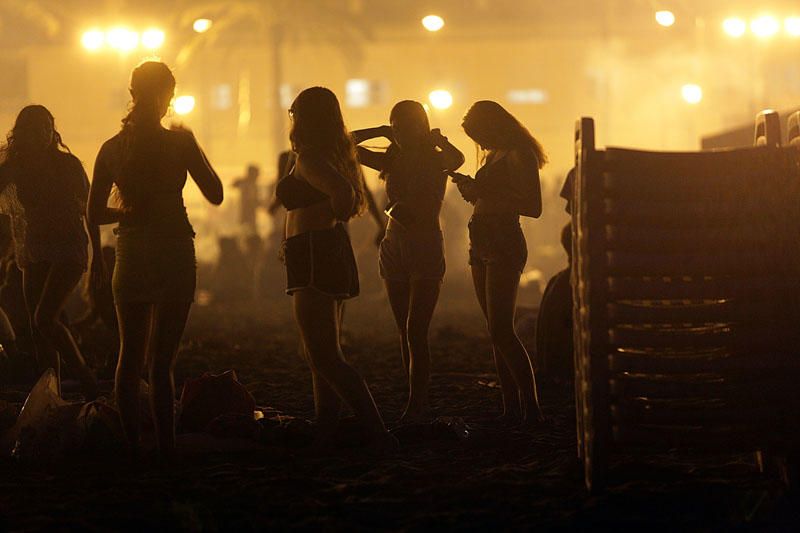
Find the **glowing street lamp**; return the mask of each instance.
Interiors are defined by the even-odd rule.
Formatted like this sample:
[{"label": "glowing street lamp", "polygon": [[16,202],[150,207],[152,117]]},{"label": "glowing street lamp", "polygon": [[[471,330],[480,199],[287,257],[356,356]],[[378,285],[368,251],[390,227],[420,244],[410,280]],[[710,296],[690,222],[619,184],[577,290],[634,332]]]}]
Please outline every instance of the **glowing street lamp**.
[{"label": "glowing street lamp", "polygon": [[128,52],[133,50],[139,45],[139,34],[136,32],[126,28],[120,27],[109,29],[106,35],[106,43],[112,48],[122,52]]},{"label": "glowing street lamp", "polygon": [[762,39],[767,39],[772,37],[778,33],[780,29],[780,23],[776,18],[768,15],[764,15],[752,20],[750,24],[750,28],[754,35]]},{"label": "glowing street lamp", "polygon": [[144,31],[141,36],[141,42],[144,47],[151,50],[155,50],[159,48],[164,44],[165,38],[165,34],[161,29],[151,28]]},{"label": "glowing street lamp", "polygon": [[173,108],[175,112],[179,115],[187,115],[193,111],[195,107],[196,102],[194,97],[190,95],[183,95],[175,98],[173,102]]},{"label": "glowing street lamp", "polygon": [[670,27],[675,23],[676,19],[674,13],[668,10],[660,10],[655,13],[655,19],[658,24],[664,27]]},{"label": "glowing street lamp", "polygon": [[736,17],[732,17],[724,20],[722,25],[725,33],[729,36],[733,38],[739,38],[743,36],[746,31],[747,27],[746,23],[743,19]]},{"label": "glowing street lamp", "polygon": [[203,18],[199,18],[194,21],[193,26],[193,30],[198,33],[203,33],[209,30],[213,24],[210,19]]},{"label": "glowing street lamp", "polygon": [[800,17],[790,17],[785,19],[784,23],[784,27],[787,34],[792,37],[800,37]]},{"label": "glowing street lamp", "polygon": [[92,29],[83,33],[81,40],[83,47],[90,52],[98,51],[103,46],[105,39],[104,33],[98,29]]},{"label": "glowing street lamp", "polygon": [[431,104],[434,108],[442,110],[447,109],[452,106],[453,102],[453,98],[450,92],[442,89],[432,91],[429,95],[429,100]]},{"label": "glowing street lamp", "polygon": [[686,103],[693,105],[700,103],[703,97],[703,93],[702,89],[699,85],[693,84],[686,84],[682,86],[681,91],[682,96]]},{"label": "glowing street lamp", "polygon": [[442,29],[445,23],[443,18],[437,15],[427,15],[422,20],[422,24],[425,29],[431,32],[436,32]]}]

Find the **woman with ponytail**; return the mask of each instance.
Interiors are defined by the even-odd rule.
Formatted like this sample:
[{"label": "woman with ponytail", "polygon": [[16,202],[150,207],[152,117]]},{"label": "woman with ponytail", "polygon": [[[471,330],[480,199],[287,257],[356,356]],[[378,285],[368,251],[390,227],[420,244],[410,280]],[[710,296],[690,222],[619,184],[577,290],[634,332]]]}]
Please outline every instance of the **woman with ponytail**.
[{"label": "woman with ponytail", "polygon": [[519,280],[527,259],[527,245],[519,223],[519,216],[538,218],[542,210],[539,170],[548,161],[541,145],[522,124],[498,103],[491,101],[479,101],[470,108],[463,119],[463,131],[483,150],[484,159],[474,179],[463,174],[451,173],[464,199],[475,206],[469,225],[470,248],[469,255],[476,295],[486,319],[494,351],[494,357],[503,396],[504,418],[530,424],[536,423],[542,419],[533,369],[529,356],[514,330],[514,318]]},{"label": "woman with ponytail", "polygon": [[[131,75],[130,90],[132,101],[130,112],[122,121],[122,130],[103,145],[97,158],[89,197],[88,218],[95,224],[118,224],[116,258],[112,285],[120,332],[120,353],[115,379],[116,398],[126,437],[134,452],[138,446],[140,429],[139,384],[144,364],[148,363],[150,398],[159,452],[165,457],[174,453],[174,363],[195,292],[196,270],[193,229],[188,219],[182,195],[188,171],[209,203],[219,205],[223,199],[222,184],[191,132],[183,128],[165,129],[161,124],[174,95],[175,79],[169,68],[161,62],[148,61],[136,67]],[[107,202],[114,186],[117,205],[111,208]]]},{"label": "woman with ponytail", "polygon": [[387,431],[369,390],[362,377],[344,358],[339,342],[341,323],[339,310],[343,300],[355,297],[359,292],[358,273],[352,247],[343,223],[362,212],[366,206],[364,181],[356,155],[355,145],[345,126],[337,98],[329,89],[313,87],[300,92],[290,108],[292,122],[290,141],[296,158],[293,170],[277,184],[276,195],[288,212],[285,227],[284,255],[287,273],[287,293],[293,296],[295,318],[301,334],[312,375],[318,432],[317,445],[325,445],[337,425],[342,401],[348,404],[363,426],[368,437],[367,447],[382,449],[396,447],[396,441]]},{"label": "woman with ponytail", "polygon": [[[61,357],[79,380],[88,401],[97,396],[97,380],[86,364],[72,335],[60,319],[64,305],[88,267],[87,232],[84,223],[85,206],[89,183],[81,163],[63,143],[51,113],[42,105],[30,105],[21,110],[4,146],[0,150],[0,209],[11,217],[16,260],[23,273],[24,294],[40,370],[53,368],[59,378]],[[94,288],[105,278],[97,225],[89,224],[93,253],[91,282]]]}]

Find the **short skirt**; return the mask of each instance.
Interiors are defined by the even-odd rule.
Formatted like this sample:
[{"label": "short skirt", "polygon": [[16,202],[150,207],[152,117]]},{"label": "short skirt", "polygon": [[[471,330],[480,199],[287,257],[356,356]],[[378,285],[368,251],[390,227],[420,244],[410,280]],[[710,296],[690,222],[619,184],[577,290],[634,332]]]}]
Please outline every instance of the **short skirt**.
[{"label": "short skirt", "polygon": [[357,266],[349,236],[343,224],[338,224],[330,229],[309,231],[288,238],[283,242],[284,259],[286,268],[287,284],[286,292],[290,295],[302,289],[314,289],[340,301],[358,296],[360,290]]},{"label": "short skirt", "polygon": [[117,233],[116,262],[113,275],[112,286],[115,303],[135,302],[148,303],[175,302],[193,302],[196,286],[196,260],[193,235],[160,235],[134,229],[120,228]]}]

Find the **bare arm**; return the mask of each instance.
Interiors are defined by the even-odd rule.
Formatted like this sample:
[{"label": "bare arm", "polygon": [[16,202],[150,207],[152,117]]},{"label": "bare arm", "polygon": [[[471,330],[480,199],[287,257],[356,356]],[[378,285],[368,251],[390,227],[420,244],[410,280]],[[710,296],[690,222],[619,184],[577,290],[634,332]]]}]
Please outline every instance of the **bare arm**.
[{"label": "bare arm", "polygon": [[[370,150],[364,147],[358,146],[357,148],[359,161],[361,164],[378,171],[384,170],[385,162],[385,153]],[[391,126],[378,126],[380,127],[368,128],[354,131],[350,133],[355,143],[359,144],[367,140],[382,137],[392,141]]]},{"label": "bare arm", "polygon": [[441,134],[439,128],[431,130],[431,135],[434,143],[441,151],[442,164],[444,169],[448,171],[454,171],[461,167],[465,162],[465,158],[462,152],[448,141],[447,137]]},{"label": "bare arm", "polygon": [[349,219],[352,213],[355,199],[354,191],[349,181],[331,167],[323,162],[310,159],[298,154],[296,166],[297,172],[312,186],[329,196],[332,209],[336,218],[345,221]]},{"label": "bare arm", "polygon": [[[89,223],[87,218],[86,224],[91,243],[92,253],[92,271],[94,272],[103,266],[103,258],[101,248],[101,244],[99,224]],[[90,189],[90,185],[88,177],[82,164],[76,160],[77,167],[77,171],[79,175],[79,188],[78,193],[82,204],[86,204]]]},{"label": "bare arm", "polygon": [[223,200],[223,188],[221,180],[213,168],[191,132],[185,129],[182,133],[187,136],[187,168],[192,178],[198,186],[202,194],[208,201],[214,205],[220,205]]},{"label": "bare arm", "polygon": [[124,217],[121,209],[108,207],[108,201],[114,181],[114,176],[110,169],[109,159],[112,148],[107,142],[101,149],[96,159],[92,181],[89,191],[87,213],[86,217],[89,228],[101,225],[118,223]]}]

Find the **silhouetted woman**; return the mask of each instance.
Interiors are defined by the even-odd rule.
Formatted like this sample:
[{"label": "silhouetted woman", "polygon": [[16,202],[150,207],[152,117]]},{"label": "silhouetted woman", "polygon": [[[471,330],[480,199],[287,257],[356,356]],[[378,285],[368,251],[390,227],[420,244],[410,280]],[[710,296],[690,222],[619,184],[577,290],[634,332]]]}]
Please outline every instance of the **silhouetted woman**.
[{"label": "silhouetted woman", "polygon": [[[87,232],[84,222],[85,206],[89,183],[81,162],[69,152],[56,129],[52,114],[42,105],[30,105],[21,110],[0,154],[0,185],[3,208],[12,218],[16,260],[23,272],[24,295],[33,335],[40,370],[53,367],[59,377],[61,357],[79,379],[87,399],[93,399],[97,394],[97,384],[94,376],[87,366],[73,337],[60,318],[65,303],[88,267]],[[98,227],[89,225],[93,248],[92,279],[99,282],[103,277],[103,266]]]},{"label": "silhouetted woman", "polygon": [[548,161],[541,145],[522,124],[500,105],[491,101],[479,101],[469,109],[463,120],[464,131],[484,150],[483,166],[479,169],[474,179],[461,174],[452,174],[465,200],[475,205],[469,225],[470,245],[469,255],[476,295],[487,321],[503,395],[504,417],[532,424],[541,418],[535,379],[530,359],[514,330],[514,318],[519,280],[527,259],[527,245],[518,220],[520,216],[538,218],[542,212],[539,169]]},{"label": "silhouetted woman", "polygon": [[336,426],[342,399],[348,404],[369,434],[370,446],[377,448],[393,447],[397,443],[386,430],[368,387],[356,370],[344,360],[339,343],[339,302],[357,296],[359,292],[358,273],[350,241],[344,227],[345,222],[365,208],[365,185],[356,156],[355,146],[345,126],[338,101],[330,90],[314,86],[300,93],[290,108],[292,123],[290,138],[296,161],[292,171],[277,184],[276,195],[287,210],[284,247],[284,255],[287,273],[287,293],[293,296],[295,316],[305,348],[313,379],[315,407],[319,432],[319,442],[324,442]]},{"label": "silhouetted woman", "polygon": [[[97,158],[89,200],[89,219],[100,224],[118,223],[115,267],[113,277],[113,293],[118,319],[121,344],[116,376],[116,398],[126,436],[132,447],[137,448],[140,428],[139,397],[140,378],[145,360],[149,363],[150,400],[155,423],[158,447],[162,455],[168,456],[174,452],[174,384],[173,369],[177,352],[195,292],[196,268],[192,226],[188,219],[182,196],[188,171],[208,201],[218,206],[223,200],[222,184],[190,131],[184,129],[168,130],[160,125],[174,95],[175,79],[166,64],[151,61],[143,63],[132,71],[130,87],[132,106],[127,116],[122,119],[122,130],[103,145]],[[120,207],[108,207],[108,201],[113,185],[117,188]]]},{"label": "silhouetted woman", "polygon": [[402,420],[421,420],[429,417],[430,352],[428,342],[428,332],[445,271],[444,243],[439,218],[447,182],[447,172],[459,168],[464,162],[463,154],[443,137],[438,129],[431,130],[426,112],[420,103],[413,101],[401,101],[394,106],[390,114],[390,125],[352,132],[356,143],[383,136],[392,142],[384,154],[358,146],[358,154],[361,163],[380,172],[380,177],[385,180],[389,205],[388,209],[389,219],[380,248],[379,260],[380,270],[400,334],[402,358],[409,380],[409,398]]}]

